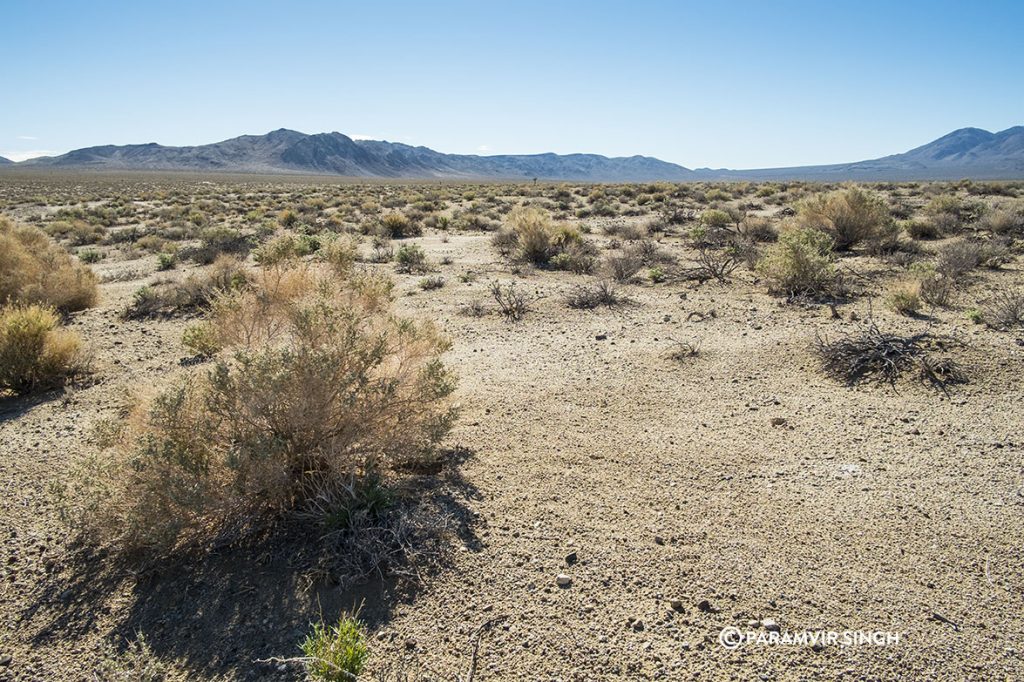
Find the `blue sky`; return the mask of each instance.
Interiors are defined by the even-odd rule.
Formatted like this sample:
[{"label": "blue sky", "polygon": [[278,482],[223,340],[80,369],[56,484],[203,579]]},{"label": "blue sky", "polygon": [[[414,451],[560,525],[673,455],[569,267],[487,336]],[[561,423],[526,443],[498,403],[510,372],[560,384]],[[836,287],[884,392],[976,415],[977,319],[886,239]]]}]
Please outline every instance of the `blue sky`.
[{"label": "blue sky", "polygon": [[999,130],[1024,123],[1024,2],[647,2],[532,2],[258,2],[62,2],[4,0],[0,5],[4,44],[0,84],[0,155],[16,158],[106,143],[200,144],[285,127],[307,132],[335,131],[420,145],[451,153],[595,152],[610,155],[651,155],[691,167],[763,167],[851,161],[904,151],[962,126]]}]

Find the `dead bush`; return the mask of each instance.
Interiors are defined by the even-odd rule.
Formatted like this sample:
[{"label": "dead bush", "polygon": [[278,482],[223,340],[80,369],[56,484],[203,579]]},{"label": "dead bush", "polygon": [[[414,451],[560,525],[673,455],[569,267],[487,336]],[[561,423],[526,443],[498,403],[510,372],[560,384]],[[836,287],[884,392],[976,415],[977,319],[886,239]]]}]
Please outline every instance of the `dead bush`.
[{"label": "dead bush", "polygon": [[40,230],[34,227],[16,227],[8,220],[0,217],[0,304],[9,303],[34,304],[52,307],[63,313],[81,310],[95,305],[98,296],[97,279],[90,269],[65,251]]},{"label": "dead bush", "polygon": [[514,282],[503,287],[499,282],[493,282],[491,288],[491,294],[498,306],[500,314],[509,322],[517,322],[523,319],[530,309],[529,302],[526,296],[519,290]]},{"label": "dead bush", "polygon": [[250,276],[241,259],[227,255],[221,255],[206,272],[190,276],[181,282],[170,281],[143,287],[136,291],[132,300],[121,314],[122,320],[135,320],[165,318],[196,313],[208,306],[216,296],[247,286]]},{"label": "dead bush", "polygon": [[18,394],[57,387],[83,373],[86,368],[86,360],[81,347],[81,340],[77,334],[62,328],[58,315],[51,309],[36,305],[13,304],[0,308],[0,393],[9,391]]},{"label": "dead bush", "polygon": [[207,349],[219,351],[211,370],[183,375],[135,403],[110,449],[83,462],[64,490],[66,509],[86,536],[128,549],[168,550],[184,543],[231,537],[289,512],[308,511],[355,480],[396,472],[406,463],[434,451],[456,415],[448,400],[455,380],[439,359],[448,346],[433,325],[399,318],[391,313],[390,287],[368,276],[340,278],[307,265],[259,271],[250,287],[216,298],[202,334]]},{"label": "dead bush", "polygon": [[814,347],[826,374],[848,385],[854,385],[870,379],[887,382],[894,387],[899,377],[908,371],[914,373],[917,379],[945,392],[949,385],[966,382],[966,377],[956,363],[947,357],[935,358],[934,352],[944,352],[960,342],[947,336],[935,335],[927,331],[905,336],[881,331],[873,320],[869,320],[860,331],[832,341],[818,334]]}]

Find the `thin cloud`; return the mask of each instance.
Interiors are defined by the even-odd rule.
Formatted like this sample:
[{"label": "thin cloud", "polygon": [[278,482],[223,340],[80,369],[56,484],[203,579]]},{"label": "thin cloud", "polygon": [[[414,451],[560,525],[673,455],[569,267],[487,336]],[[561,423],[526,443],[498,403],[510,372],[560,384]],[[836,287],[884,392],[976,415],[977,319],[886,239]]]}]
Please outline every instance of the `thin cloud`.
[{"label": "thin cloud", "polygon": [[0,156],[16,162],[39,157],[60,155],[60,152],[49,150],[10,151],[4,151],[0,150]]},{"label": "thin cloud", "polygon": [[487,145],[481,145],[477,147],[477,151],[480,152],[487,152],[491,151],[491,148]]},{"label": "thin cloud", "polygon": [[38,139],[38,138],[34,136],[24,135],[19,135],[16,139],[22,140],[33,141]]}]

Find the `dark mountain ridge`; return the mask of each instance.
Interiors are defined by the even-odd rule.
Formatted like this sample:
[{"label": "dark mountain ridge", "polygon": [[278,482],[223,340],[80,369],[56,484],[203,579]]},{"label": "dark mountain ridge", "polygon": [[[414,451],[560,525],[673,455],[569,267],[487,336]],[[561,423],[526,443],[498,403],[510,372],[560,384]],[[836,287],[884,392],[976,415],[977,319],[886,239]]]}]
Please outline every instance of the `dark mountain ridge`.
[{"label": "dark mountain ridge", "polygon": [[623,182],[726,180],[775,180],[800,179],[821,181],[957,179],[967,177],[982,179],[1024,179],[1024,125],[994,133],[976,128],[962,128],[902,154],[845,164],[745,170],[711,169],[693,170],[651,157],[637,156],[612,158],[594,154],[474,155],[444,154],[425,147],[383,141],[354,139],[337,132],[310,135],[282,128],[263,135],[245,135],[209,145],[173,147],[154,143],[118,146],[108,145],[75,150],[61,156],[38,158],[15,164],[0,158],[8,167],[125,170],[317,174],[354,177],[428,179],[528,179]]}]

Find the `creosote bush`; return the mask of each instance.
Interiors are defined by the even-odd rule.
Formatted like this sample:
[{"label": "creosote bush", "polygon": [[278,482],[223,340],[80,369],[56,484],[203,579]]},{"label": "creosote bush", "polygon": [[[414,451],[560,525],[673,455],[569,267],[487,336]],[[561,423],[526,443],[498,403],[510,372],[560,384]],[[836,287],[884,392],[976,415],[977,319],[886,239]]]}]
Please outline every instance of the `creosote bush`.
[{"label": "creosote bush", "polygon": [[98,294],[96,277],[89,268],[66,252],[37,227],[16,227],[8,220],[0,217],[0,304],[10,303],[38,304],[52,307],[61,312],[71,312],[81,310],[95,305]]},{"label": "creosote bush", "polygon": [[357,479],[395,471],[432,453],[453,424],[455,412],[449,401],[455,380],[440,358],[449,345],[433,325],[400,318],[391,313],[390,283],[369,275],[340,277],[308,264],[260,270],[249,287],[225,293],[214,300],[208,320],[195,328],[192,341],[200,340],[204,352],[217,354],[211,369],[184,374],[135,402],[108,449],[82,463],[64,491],[66,510],[86,536],[130,550],[170,550],[182,544],[231,536],[282,514],[315,508]]},{"label": "creosote bush", "polygon": [[78,335],[62,328],[59,318],[53,310],[36,305],[9,305],[0,308],[0,393],[8,391],[18,394],[60,386],[85,370],[85,360]]}]

